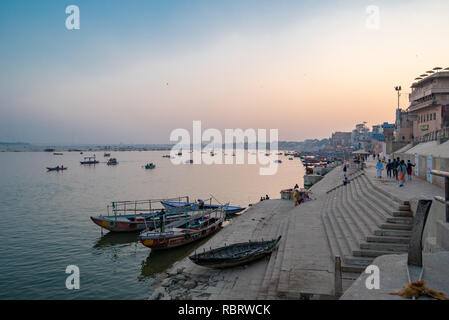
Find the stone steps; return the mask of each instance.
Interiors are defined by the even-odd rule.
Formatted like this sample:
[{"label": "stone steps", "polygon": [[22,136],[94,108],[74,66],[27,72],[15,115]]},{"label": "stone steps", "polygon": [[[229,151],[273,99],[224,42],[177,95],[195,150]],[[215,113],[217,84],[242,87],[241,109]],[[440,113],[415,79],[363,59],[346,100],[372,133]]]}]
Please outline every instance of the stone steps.
[{"label": "stone steps", "polygon": [[411,231],[412,229],[412,224],[408,224],[390,223],[382,223],[380,227],[381,229],[396,230],[402,230]]},{"label": "stone steps", "polygon": [[279,249],[281,244],[286,241],[286,237],[283,231],[287,223],[287,219],[284,219],[279,225],[277,231],[277,235],[282,235],[281,242],[279,246],[275,251],[271,253],[265,273],[264,278],[262,282],[261,287],[258,298],[261,299],[267,299],[268,291],[273,285],[272,281],[274,269],[275,269],[275,265],[278,260],[282,254],[281,254]]},{"label": "stone steps", "polygon": [[398,237],[410,237],[411,235],[411,231],[405,230],[395,230],[389,229],[391,230],[385,229],[379,229],[381,230],[376,230],[374,233],[375,236],[379,236]]},{"label": "stone steps", "polygon": [[413,215],[411,211],[410,210],[408,211],[395,211],[391,212],[392,216],[397,217],[413,217]]},{"label": "stone steps", "polygon": [[291,214],[289,217],[283,220],[282,225],[280,229],[280,233],[282,236],[281,242],[277,250],[277,253],[273,267],[273,269],[267,290],[267,299],[274,299],[277,295],[277,290],[280,278],[281,267],[286,249],[286,244],[288,240],[288,228],[291,218]]},{"label": "stone steps", "polygon": [[385,251],[399,252],[403,252],[408,250],[408,244],[393,243],[379,242],[361,242],[360,245],[360,249],[378,250]]},{"label": "stone steps", "polygon": [[341,185],[333,189],[328,193],[321,216],[333,260],[336,255],[342,257],[342,271],[347,275],[363,272],[366,267],[372,263],[373,259],[381,255],[407,252],[413,220],[408,202],[393,197],[389,197],[387,193],[379,190],[363,172],[358,172],[353,175],[350,183],[345,186]]},{"label": "stone steps", "polygon": [[409,244],[410,240],[410,237],[391,236],[383,235],[379,236],[373,235],[375,236],[368,236],[366,239],[367,242],[375,242],[380,243],[378,242],[396,243]]},{"label": "stone steps", "polygon": [[388,251],[384,250],[363,249],[359,250],[357,250],[353,252],[354,256],[361,257],[372,257],[373,259],[379,256],[384,255],[390,254],[397,253],[397,252]]}]

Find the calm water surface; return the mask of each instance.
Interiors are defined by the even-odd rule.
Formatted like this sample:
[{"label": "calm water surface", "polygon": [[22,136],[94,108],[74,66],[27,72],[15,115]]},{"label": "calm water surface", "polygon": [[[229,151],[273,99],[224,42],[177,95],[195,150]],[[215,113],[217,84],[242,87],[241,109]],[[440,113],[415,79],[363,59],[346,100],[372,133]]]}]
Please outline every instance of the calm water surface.
[{"label": "calm water surface", "polygon": [[[76,152],[56,156],[51,153],[0,153],[0,215],[2,219],[0,226],[0,299],[145,299],[149,294],[148,288],[154,276],[189,254],[202,243],[197,243],[167,251],[153,252],[136,241],[137,234],[101,234],[99,228],[90,221],[90,215],[106,214],[106,205],[112,201],[175,197],[189,194],[191,199],[208,197],[212,194],[221,201],[244,206],[258,201],[261,195],[267,194],[274,198],[279,198],[279,189],[291,187],[296,183],[302,185],[304,170],[298,158],[291,161],[282,156],[277,174],[272,176],[260,176],[258,165],[173,165],[170,160],[161,157],[165,152],[152,151],[148,152],[113,152],[111,156],[116,157],[120,163],[116,166],[106,166],[102,151],[95,154],[101,163],[94,166],[83,166],[78,163],[83,157],[93,154],[86,152],[82,155]],[[81,275],[80,290],[67,290],[65,286],[65,268],[71,264],[79,266]],[[63,172],[46,172],[45,166],[67,165],[68,170]],[[156,162],[156,170],[145,170],[142,166],[149,161]]]}]

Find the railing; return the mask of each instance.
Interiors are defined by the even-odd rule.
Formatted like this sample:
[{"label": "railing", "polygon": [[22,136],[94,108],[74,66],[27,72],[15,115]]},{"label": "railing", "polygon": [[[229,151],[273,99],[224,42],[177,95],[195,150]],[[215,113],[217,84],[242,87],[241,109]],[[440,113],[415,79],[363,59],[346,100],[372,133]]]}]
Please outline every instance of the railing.
[{"label": "railing", "polygon": [[152,213],[158,211],[162,209],[161,201],[176,201],[189,203],[189,196],[180,196],[182,197],[163,199],[137,200],[129,201],[114,201],[111,205],[107,205],[107,215],[109,216],[113,215],[114,216],[126,215],[128,212],[145,214],[146,213]]},{"label": "railing", "polygon": [[414,142],[425,142],[438,140],[440,138],[449,138],[449,127],[444,127],[444,128],[429,133],[419,137],[415,137],[414,140]]},{"label": "railing", "polygon": [[449,223],[449,172],[437,170],[431,170],[431,174],[434,175],[439,176],[444,178],[445,192],[445,197],[435,196],[435,200],[445,205],[446,211],[446,222]]}]

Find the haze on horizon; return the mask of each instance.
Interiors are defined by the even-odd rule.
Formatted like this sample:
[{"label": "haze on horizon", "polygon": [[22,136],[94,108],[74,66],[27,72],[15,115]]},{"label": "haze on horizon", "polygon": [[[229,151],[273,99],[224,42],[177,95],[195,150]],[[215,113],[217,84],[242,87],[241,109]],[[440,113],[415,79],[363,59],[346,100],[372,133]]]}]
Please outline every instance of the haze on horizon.
[{"label": "haze on horizon", "polygon": [[[448,67],[449,1],[321,1],[214,0],[166,1],[75,1],[8,1],[0,2],[0,141],[22,141],[34,143],[87,144],[132,143],[169,143],[170,132],[177,128],[192,129],[192,120],[201,120],[204,128],[279,128],[279,140],[303,140],[309,138],[325,138],[335,131],[350,131],[356,123],[366,121],[371,125],[393,120],[396,101],[395,85],[403,85],[401,107],[407,108],[409,88],[415,77],[436,66]],[[72,4],[80,6],[81,30],[67,30],[65,7]],[[366,28],[367,8],[370,4],[380,8],[380,29]]]}]

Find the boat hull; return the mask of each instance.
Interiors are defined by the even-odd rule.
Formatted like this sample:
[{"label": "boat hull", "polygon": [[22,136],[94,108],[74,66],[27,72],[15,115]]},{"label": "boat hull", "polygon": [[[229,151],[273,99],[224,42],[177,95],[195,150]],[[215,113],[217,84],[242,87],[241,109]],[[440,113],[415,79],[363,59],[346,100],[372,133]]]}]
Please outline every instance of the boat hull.
[{"label": "boat hull", "polygon": [[[123,219],[115,219],[110,216],[99,216],[95,217],[90,217],[93,222],[97,225],[111,232],[133,232],[142,231],[146,229],[151,230],[155,228],[159,227],[159,223],[158,218],[152,219],[153,218],[147,219],[146,223],[143,221],[127,221]],[[174,215],[166,218],[166,223],[170,223],[175,221],[179,219],[185,219],[185,215]],[[142,217],[142,215],[130,215],[129,217],[133,218],[138,217]]]},{"label": "boat hull", "polygon": [[[239,256],[236,247],[241,246],[251,245],[251,243],[240,243],[226,247],[223,247],[205,252],[201,254],[189,256],[189,259],[196,264],[207,267],[221,269],[244,265],[262,258],[272,253],[272,251],[276,249],[281,238],[281,235],[278,238],[268,242],[262,243],[262,241],[259,249],[256,245],[253,249],[251,254]],[[227,250],[228,251],[233,254],[226,255]],[[254,243],[252,243],[253,247]]]},{"label": "boat hull", "polygon": [[183,234],[177,234],[172,236],[162,237],[156,239],[152,238],[147,238],[144,236],[139,237],[140,242],[145,246],[154,250],[160,250],[169,249],[185,245],[195,241],[199,240],[208,236],[218,231],[221,228],[222,222],[221,220],[210,225],[205,228],[198,230],[191,230],[190,232]]}]

